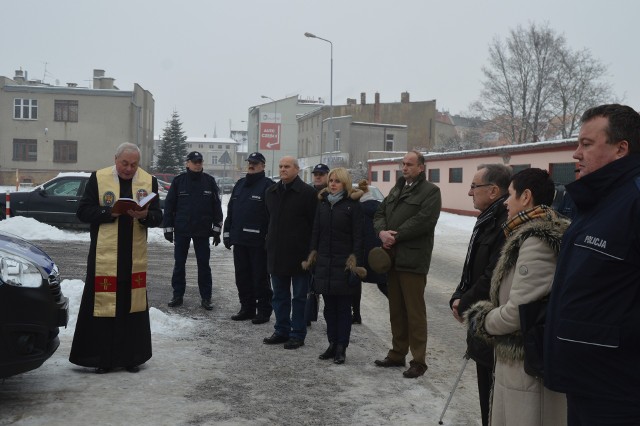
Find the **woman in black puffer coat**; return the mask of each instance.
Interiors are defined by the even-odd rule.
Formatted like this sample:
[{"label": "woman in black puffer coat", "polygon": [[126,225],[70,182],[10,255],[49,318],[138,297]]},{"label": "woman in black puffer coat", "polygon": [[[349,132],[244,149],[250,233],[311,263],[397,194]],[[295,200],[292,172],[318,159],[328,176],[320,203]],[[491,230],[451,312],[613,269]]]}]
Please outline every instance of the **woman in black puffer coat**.
[{"label": "woman in black puffer coat", "polygon": [[356,265],[362,265],[362,214],[359,202],[351,198],[352,190],[351,179],[347,170],[343,168],[336,168],[329,173],[329,183],[327,188],[319,193],[320,202],[317,208],[312,235],[310,253],[307,260],[302,263],[303,269],[311,269],[314,275],[313,288],[315,292],[323,295],[324,303],[324,310],[329,348],[318,357],[322,359],[334,358],[334,363],[341,364],[345,362],[345,352],[349,342],[351,327],[351,299],[367,270]]}]

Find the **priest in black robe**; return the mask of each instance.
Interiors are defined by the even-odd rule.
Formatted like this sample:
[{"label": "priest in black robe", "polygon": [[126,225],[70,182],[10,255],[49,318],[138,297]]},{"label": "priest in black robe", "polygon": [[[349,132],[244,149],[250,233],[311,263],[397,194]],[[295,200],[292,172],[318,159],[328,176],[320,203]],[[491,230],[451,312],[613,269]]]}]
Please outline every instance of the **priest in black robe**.
[{"label": "priest in black robe", "polygon": [[157,196],[141,210],[129,210],[122,214],[113,213],[112,208],[119,198],[130,198],[139,201],[152,193],[158,193],[157,179],[139,167],[140,151],[136,144],[124,143],[118,147],[115,157],[115,165],[92,173],[77,211],[78,218],[85,223],[90,223],[91,244],[87,262],[87,274],[70,355],[70,362],[81,366],[95,368],[95,373],[102,374],[116,368],[124,368],[131,372],[139,372],[139,366],[151,358],[151,335],[148,304],[146,294],[147,242],[147,228],[159,226],[162,220],[162,213]]}]

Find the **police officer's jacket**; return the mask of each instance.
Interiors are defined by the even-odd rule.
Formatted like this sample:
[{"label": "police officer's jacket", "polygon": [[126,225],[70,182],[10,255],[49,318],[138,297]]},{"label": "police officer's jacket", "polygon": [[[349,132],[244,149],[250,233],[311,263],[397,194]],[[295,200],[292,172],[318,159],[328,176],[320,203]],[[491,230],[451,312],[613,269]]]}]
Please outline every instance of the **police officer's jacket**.
[{"label": "police officer's jacket", "polygon": [[266,177],[264,172],[249,174],[237,182],[232,191],[224,224],[224,239],[228,238],[232,246],[236,244],[257,247],[264,246],[269,220],[265,202],[265,191],[275,183]]},{"label": "police officer's jacket", "polygon": [[173,232],[177,235],[196,237],[210,236],[212,232],[220,232],[223,218],[219,189],[213,177],[203,172],[188,171],[179,175],[174,178],[166,198],[163,219],[163,227],[166,232]]}]

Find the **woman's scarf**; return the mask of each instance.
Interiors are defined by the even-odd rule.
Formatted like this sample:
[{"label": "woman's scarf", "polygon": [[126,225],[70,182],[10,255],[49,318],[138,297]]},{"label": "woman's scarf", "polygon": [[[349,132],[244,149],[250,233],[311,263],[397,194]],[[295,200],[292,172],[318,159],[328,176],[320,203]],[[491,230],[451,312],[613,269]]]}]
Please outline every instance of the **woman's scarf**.
[{"label": "woman's scarf", "polygon": [[502,227],[506,237],[508,237],[521,225],[532,220],[542,218],[547,220],[551,220],[557,218],[556,212],[548,206],[541,204],[520,212],[514,217],[503,224]]},{"label": "woman's scarf", "polygon": [[345,194],[345,191],[343,190],[335,194],[328,193],[327,199],[332,206],[337,202],[343,198]]}]

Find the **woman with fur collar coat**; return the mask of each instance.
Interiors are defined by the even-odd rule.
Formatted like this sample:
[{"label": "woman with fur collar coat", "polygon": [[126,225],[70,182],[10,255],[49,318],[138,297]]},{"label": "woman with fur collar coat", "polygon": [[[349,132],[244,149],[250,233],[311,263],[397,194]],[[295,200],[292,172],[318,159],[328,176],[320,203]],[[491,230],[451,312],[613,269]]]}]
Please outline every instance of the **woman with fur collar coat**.
[{"label": "woman with fur collar coat", "polygon": [[520,326],[519,305],[539,300],[548,295],[551,290],[561,238],[569,222],[547,206],[552,203],[554,192],[554,184],[545,170],[530,168],[513,175],[509,189],[509,196],[505,202],[508,212],[507,222],[503,226],[506,238],[500,257],[493,274],[490,293],[491,300],[475,303],[465,314],[470,333],[494,346],[495,353],[494,385],[492,392],[490,422],[491,426],[512,425],[566,425],[566,396],[544,388],[542,380],[529,375],[524,370],[524,355],[523,342]]},{"label": "woman with fur collar coat", "polygon": [[318,194],[320,201],[316,211],[311,240],[310,253],[307,260],[301,263],[304,270],[312,269],[314,276],[312,287],[315,292],[323,295],[324,303],[324,315],[327,327],[327,336],[330,346],[318,357],[323,360],[332,359],[335,364],[345,363],[345,352],[349,343],[352,320],[351,311],[351,297],[357,292],[360,280],[366,276],[366,269],[357,265],[362,265],[362,214],[359,202],[351,197],[353,190],[348,171],[342,167],[329,171],[328,186]]}]

